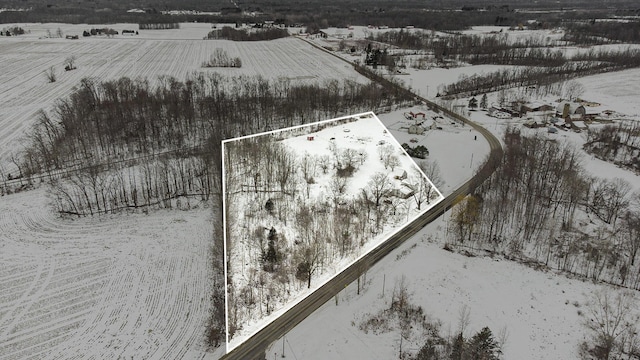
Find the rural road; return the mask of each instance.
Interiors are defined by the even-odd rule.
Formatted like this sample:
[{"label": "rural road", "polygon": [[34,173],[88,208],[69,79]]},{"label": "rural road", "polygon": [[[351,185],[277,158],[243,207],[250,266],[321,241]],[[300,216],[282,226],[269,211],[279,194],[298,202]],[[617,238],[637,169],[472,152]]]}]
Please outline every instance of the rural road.
[{"label": "rural road", "polygon": [[[238,360],[265,359],[265,350],[274,342],[284,335],[349,284],[357,279],[359,275],[376,263],[428,224],[442,215],[455,204],[457,200],[471,192],[494,172],[503,155],[501,144],[497,138],[487,130],[479,125],[434,103],[414,94],[414,96],[422,101],[433,109],[437,109],[450,117],[466,124],[482,134],[489,143],[491,151],[487,160],[473,177],[458,188],[427,212],[407,225],[401,230],[350,266],[339,273],[331,280],[294,306],[288,311],[221,358],[225,360],[238,359]],[[317,48],[335,56],[334,54],[311,43],[307,42]]]}]

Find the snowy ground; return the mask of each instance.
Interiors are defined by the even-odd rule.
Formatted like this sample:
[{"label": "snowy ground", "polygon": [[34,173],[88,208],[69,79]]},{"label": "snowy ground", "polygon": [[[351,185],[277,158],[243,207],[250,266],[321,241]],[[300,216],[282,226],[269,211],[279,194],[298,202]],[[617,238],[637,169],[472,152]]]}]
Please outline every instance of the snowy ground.
[{"label": "snowy ground", "polygon": [[[331,79],[349,79],[359,82],[368,82],[365,78],[356,73],[351,66],[294,38],[281,39],[265,42],[235,42],[223,40],[202,40],[212,25],[187,23],[177,30],[140,30],[138,36],[117,35],[111,38],[104,36],[81,37],[82,31],[102,25],[41,24],[16,24],[31,32],[22,36],[0,37],[0,60],[4,69],[0,74],[0,156],[0,171],[3,166],[13,168],[9,160],[10,153],[21,150],[24,134],[36,120],[37,112],[42,109],[49,111],[57,99],[67,96],[82,79],[88,77],[102,81],[113,80],[125,76],[135,79],[140,77],[148,79],[152,84],[162,75],[172,76],[182,80],[194,72],[217,72],[229,75],[259,75],[270,80],[287,79],[296,82],[313,82]],[[232,57],[239,57],[242,62],[242,68],[202,68],[201,64],[209,58],[216,48],[223,48]],[[76,40],[45,38],[47,30],[56,35],[57,27],[65,34],[80,34],[80,38]],[[64,71],[64,60],[71,56],[76,56],[76,70]],[[53,83],[46,81],[45,72],[53,66],[57,75],[57,81]],[[119,30],[137,28],[137,24],[114,24],[106,26]]]},{"label": "snowy ground", "polygon": [[[443,334],[453,334],[457,329],[461,310],[466,306],[470,310],[471,320],[467,336],[488,325],[496,335],[504,328],[508,335],[504,351],[504,359],[578,359],[577,348],[587,335],[584,325],[587,303],[593,293],[600,288],[613,293],[615,289],[549,272],[537,271],[514,262],[486,257],[471,258],[443,250],[441,245],[447,235],[446,230],[450,212],[427,227],[368,271],[366,289],[362,295],[356,295],[356,283],[350,285],[338,295],[338,306],[333,300],[325,304],[267,351],[267,358],[280,357],[283,349],[286,356],[301,359],[386,359],[397,358],[400,348],[400,333],[396,330],[380,335],[366,334],[358,329],[359,322],[367,316],[389,306],[394,285],[404,276],[407,282],[412,302],[423,307],[428,316],[442,321]],[[448,143],[435,142],[427,143],[431,153],[450,154],[437,157],[446,185],[441,188],[445,196],[472,175],[471,171],[462,171],[471,151],[482,151],[463,145],[471,143],[466,132],[452,132]],[[386,114],[380,117],[396,137],[404,136],[393,129],[393,123],[398,121],[400,114]],[[422,344],[403,341],[402,350],[414,354]],[[487,128],[494,129],[495,118],[488,118]],[[503,124],[496,124],[495,130],[503,128]]]},{"label": "snowy ground", "polygon": [[[640,69],[632,69],[623,71],[596,75],[576,79],[584,88],[584,94],[580,98],[600,104],[600,106],[589,108],[590,112],[597,113],[606,110],[611,110],[620,114],[621,119],[640,121],[640,104],[637,100],[640,95]],[[469,111],[469,118],[485,127],[501,140],[507,126],[516,126],[526,133],[540,133],[551,139],[562,141],[568,141],[574,144],[580,149],[586,141],[586,132],[577,133],[573,131],[560,131],[556,134],[549,134],[546,128],[529,129],[522,126],[526,118],[500,119],[488,116],[484,110]],[[629,182],[634,190],[640,192],[640,182],[638,176],[611,163],[597,159],[583,151],[583,165],[588,172],[594,176],[612,179],[621,178]],[[556,105],[557,96],[550,96],[543,99],[531,99]],[[487,95],[489,104],[497,102],[497,93],[491,93]],[[468,98],[458,100],[458,104],[468,104]],[[593,124],[594,128],[603,125]]]},{"label": "snowy ground", "polygon": [[205,327],[210,311],[211,268],[209,259],[212,231],[212,208],[202,208],[189,211],[156,211],[152,215],[136,214],[74,219],[59,219],[48,206],[44,188],[1,197],[0,206],[0,342],[0,359],[105,359],[128,358],[165,359],[192,359],[205,349]]},{"label": "snowy ground", "polygon": [[[592,293],[600,289],[614,294],[615,289],[547,272],[536,271],[516,263],[485,258],[469,258],[442,250],[441,245],[446,236],[448,212],[383,260],[368,272],[369,288],[363,295],[356,296],[356,285],[352,284],[339,295],[339,305],[329,302],[285,336],[284,340],[273,344],[267,355],[282,354],[283,344],[286,356],[308,359],[347,358],[389,359],[398,357],[400,338],[397,331],[381,335],[365,334],[356,327],[359,321],[368,314],[389,306],[390,294],[394,282],[405,275],[414,302],[423,307],[428,315],[441,320],[445,329],[457,329],[461,309],[466,305],[471,312],[470,333],[477,331],[484,326],[489,326],[496,333],[506,327],[508,337],[504,352],[504,359],[578,359],[577,348],[586,335],[583,324],[586,304]],[[640,111],[638,81],[640,69],[584,77],[577,80],[586,88],[582,98],[601,103],[603,109],[610,109],[637,118]],[[445,183],[440,189],[445,195],[472,175],[466,165],[471,153],[481,153],[481,149],[473,148],[467,134],[458,130],[445,128],[441,133],[430,132],[426,137],[430,141],[425,143],[434,158],[438,160]],[[411,71],[409,76],[398,76],[421,94],[433,97],[438,86],[456,81],[460,75],[495,69],[479,67]],[[636,191],[640,191],[640,183],[637,176],[612,164],[585,156],[584,166],[593,175],[612,178],[619,177],[630,182]],[[472,111],[469,116],[501,138],[507,125],[522,121],[496,119],[481,111]],[[398,131],[402,117],[400,111],[395,114],[387,114],[379,116],[397,138],[409,136]],[[561,141],[570,141],[582,146],[585,133],[561,132],[546,135]],[[420,345],[404,343],[403,349],[417,350]],[[489,94],[489,103],[496,101],[496,94]],[[411,252],[397,261],[398,256],[406,251]],[[385,297],[381,289],[386,281]]]},{"label": "snowy ground", "polygon": [[[584,318],[578,314],[588,297],[598,286],[577,280],[570,280],[562,275],[540,272],[509,261],[499,261],[488,258],[469,258],[443,250],[440,245],[429,242],[429,238],[442,239],[445,221],[441,218],[383,260],[367,273],[367,290],[360,296],[356,295],[356,285],[352,284],[339,294],[339,304],[330,301],[286,335],[285,355],[301,359],[386,359],[397,358],[400,338],[397,331],[379,335],[365,334],[356,327],[363,317],[390,306],[391,292],[395,283],[405,276],[413,303],[422,306],[428,315],[442,321],[444,334],[456,332],[460,310],[466,305],[472,314],[468,333],[474,333],[488,325],[495,334],[505,327],[509,335],[504,350],[504,359],[577,359],[576,348],[585,335],[581,322]],[[403,350],[413,352],[422,344],[404,342]],[[281,353],[283,345],[278,341],[266,354]],[[410,248],[409,254],[397,261],[397,255]],[[384,281],[385,295],[381,296]]]},{"label": "snowy ground", "polygon": [[[333,156],[330,149],[333,144],[338,150],[353,149],[366,155],[366,159],[358,168],[350,178],[343,195],[344,200],[351,199],[355,200],[377,171],[388,175],[394,188],[401,188],[401,181],[391,178],[392,174],[397,174],[406,171],[408,177],[405,181],[410,184],[420,183],[418,176],[423,176],[412,159],[405,155],[398,142],[388,132],[377,117],[372,113],[353,115],[356,121],[331,125],[339,119],[322,122],[327,127],[319,131],[313,131],[315,124],[297,127],[294,134],[282,141],[285,146],[296,153],[298,164],[304,155],[315,156]],[[425,201],[419,211],[416,206],[413,197],[400,201],[397,214],[385,216],[387,222],[381,231],[356,249],[354,253],[342,258],[332,258],[317,276],[313,280],[311,289],[307,289],[305,284],[295,286],[287,293],[288,299],[272,299],[272,314],[262,316],[258,311],[254,311],[251,319],[242,324],[243,328],[236,333],[227,346],[230,351],[328,281],[336,274],[370,251],[409,222],[435,206],[443,198],[436,189],[429,203]],[[244,225],[229,230],[227,236],[233,244],[229,262],[232,269],[238,269],[232,275],[235,287],[241,289],[248,284],[256,269],[251,261],[245,259],[245,254],[255,253],[255,244],[240,240],[244,237],[239,229],[248,228],[277,226],[279,233],[286,233],[290,242],[300,237],[291,225],[279,222],[275,225],[272,217],[256,222],[254,218],[237,220]],[[331,197],[330,185],[333,178],[333,170],[324,175],[319,169],[314,171],[315,184],[310,188],[310,196],[298,199],[302,203],[321,204]],[[385,167],[379,159],[378,148],[392,145],[400,163],[393,172]],[[246,204],[237,207],[244,210],[248,207],[248,197],[254,196],[251,192],[246,195],[235,198],[232,202]],[[429,143],[426,136],[413,136],[423,138],[421,142]],[[402,114],[394,113],[390,116],[395,117]],[[308,141],[308,136],[313,136],[313,141]],[[244,141],[240,138],[232,141]],[[291,242],[290,247],[295,247]]]},{"label": "snowy ground", "polygon": [[[489,153],[490,149],[488,144],[479,133],[467,126],[463,126],[447,118],[436,118],[435,125],[442,128],[427,131],[422,135],[409,134],[407,129],[412,122],[404,117],[404,112],[424,112],[427,118],[441,115],[432,112],[425,106],[414,107],[377,115],[400,143],[407,143],[413,145],[424,145],[430,152],[428,159],[436,162],[439,166],[444,183],[439,189],[445,196],[453,191],[460,184],[473,175],[473,171],[479,167],[483,160]],[[416,139],[417,143],[411,143],[410,139]]]},{"label": "snowy ground", "polygon": [[[202,349],[204,328],[209,306],[207,243],[210,235],[209,208],[188,212],[172,211],[108,218],[61,220],[47,210],[43,189],[0,198],[0,359],[45,358],[86,358],[88,353],[98,358],[136,357],[163,358],[193,358]],[[446,220],[443,216],[368,272],[368,291],[356,297],[354,283],[339,295],[339,306],[330,301],[286,336],[285,355],[308,359],[349,358],[387,359],[397,357],[399,342],[398,332],[381,336],[365,335],[351,323],[387,305],[394,281],[406,274],[414,302],[421,304],[429,314],[455,329],[461,306],[470,306],[472,332],[487,324],[496,332],[505,325],[510,335],[504,352],[507,359],[575,359],[575,348],[584,335],[578,310],[583,310],[586,296],[601,286],[533,270],[511,262],[482,258],[468,258],[441,250],[440,246],[428,241],[443,239]],[[214,47],[232,46],[199,41],[210,29],[183,25],[182,33],[167,30],[142,32],[138,38],[96,38],[89,40],[39,39],[49,28],[53,33],[61,24],[31,24],[32,33],[24,38],[0,38],[0,58],[9,70],[0,74],[0,153],[5,156],[32,122],[36,109],[50,106],[57,97],[68,93],[81,77],[94,74],[107,77],[167,74],[181,76],[198,67]],[[474,142],[466,129],[452,125],[419,138],[439,164],[446,185],[440,189],[445,195],[471,176],[478,160],[488,153],[488,146],[479,138]],[[336,78],[354,76],[345,64],[310,49],[288,65],[289,49],[300,47],[294,38],[263,45],[261,54],[249,62],[264,68],[245,71],[300,79],[330,75]],[[640,69],[579,78],[586,90],[582,97],[629,115],[640,114],[638,99]],[[419,77],[408,82],[422,94],[433,97],[439,84],[456,81],[460,71],[478,71],[472,67]],[[56,84],[46,84],[42,72],[52,65],[60,67],[66,55],[87,50],[87,55],[78,55],[78,70],[61,76]],[[584,166],[600,176],[624,177],[640,189],[638,178],[610,164],[588,158]],[[402,112],[409,109],[379,116],[397,138],[409,135],[401,132]],[[471,117],[499,134],[509,121],[486,117],[482,112],[471,112]],[[567,132],[555,136],[579,142],[583,135]],[[173,63],[160,60],[165,56],[187,53]],[[267,354],[282,353],[282,342],[277,342]],[[157,39],[157,44],[140,45],[141,39]],[[166,39],[193,39],[168,45]],[[227,50],[242,55],[241,44]],[[395,259],[404,249],[410,252],[400,260]],[[115,25],[113,29],[130,28],[130,24]],[[91,27],[66,25],[78,31]],[[381,297],[383,280],[387,282],[385,296]]]}]

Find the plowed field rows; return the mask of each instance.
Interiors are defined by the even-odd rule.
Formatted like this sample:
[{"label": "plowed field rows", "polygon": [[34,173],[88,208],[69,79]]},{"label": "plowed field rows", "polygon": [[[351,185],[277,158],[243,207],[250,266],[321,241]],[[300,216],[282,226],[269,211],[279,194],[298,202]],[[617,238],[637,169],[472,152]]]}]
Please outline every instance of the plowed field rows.
[{"label": "plowed field rows", "polygon": [[207,256],[212,234],[211,209],[199,209],[188,211],[163,211],[148,215],[115,216],[111,218],[86,218],[67,220],[57,218],[47,209],[44,190],[35,190],[3,197],[0,203],[0,325],[0,359],[115,359],[120,358],[151,359],[181,359],[189,352],[204,351],[204,329],[210,309],[210,268]]},{"label": "plowed field rows", "polygon": [[[322,81],[326,79],[349,79],[362,82],[366,81],[348,65],[321,51],[297,39],[289,38],[265,42],[234,42],[222,40],[196,40],[192,39],[176,40],[166,31],[167,40],[141,37],[119,37],[113,38],[97,37],[81,38],[77,40],[0,37],[0,59],[3,69],[0,74],[0,159],[7,163],[8,155],[15,151],[26,130],[33,124],[38,110],[51,108],[56,99],[66,96],[83,78],[88,77],[104,80],[116,79],[125,76],[132,78],[146,78],[153,82],[163,75],[173,76],[181,80],[194,72],[208,72],[215,71],[227,74],[260,75],[268,79],[286,78],[295,81]],[[224,48],[231,57],[240,57],[243,66],[237,70],[224,68],[206,69],[201,67],[202,62],[207,60],[216,48]],[[65,72],[63,64],[67,57],[76,56],[76,70]],[[57,81],[53,83],[46,81],[45,72],[53,65],[57,75]],[[179,34],[180,30],[171,30]],[[202,36],[207,35],[204,29]]]}]

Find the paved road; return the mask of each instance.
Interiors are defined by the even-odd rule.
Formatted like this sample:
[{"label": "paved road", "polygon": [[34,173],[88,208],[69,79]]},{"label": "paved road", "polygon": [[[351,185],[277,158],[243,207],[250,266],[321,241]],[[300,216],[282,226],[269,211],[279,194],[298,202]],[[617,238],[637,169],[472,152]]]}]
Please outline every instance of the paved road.
[{"label": "paved road", "polygon": [[470,193],[480,184],[494,172],[503,155],[501,144],[497,138],[487,130],[465,118],[416,95],[416,97],[432,108],[436,108],[447,115],[472,127],[483,135],[490,145],[491,151],[488,159],[478,171],[475,176],[463,184],[426,213],[413,221],[351,266],[345,269],[328,282],[246,341],[221,358],[225,360],[236,359],[240,360],[265,359],[265,351],[269,345],[279,339],[322,305],[333,297],[347,285],[356,280],[361,273],[376,263],[428,224],[439,217],[462,197]]}]

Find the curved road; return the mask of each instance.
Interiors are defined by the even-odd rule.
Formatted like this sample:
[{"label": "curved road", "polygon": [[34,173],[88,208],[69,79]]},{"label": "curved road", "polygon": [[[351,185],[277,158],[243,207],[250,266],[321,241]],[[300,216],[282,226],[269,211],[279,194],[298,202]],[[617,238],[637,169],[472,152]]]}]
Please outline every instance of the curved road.
[{"label": "curved road", "polygon": [[[322,305],[333,297],[347,285],[356,280],[360,274],[385,256],[428,224],[442,215],[455,204],[457,200],[471,192],[494,172],[503,155],[501,144],[497,138],[483,127],[428,100],[413,94],[415,98],[419,99],[433,109],[437,109],[450,117],[470,126],[482,134],[489,143],[491,151],[487,160],[479,170],[477,174],[458,188],[427,212],[410,223],[352,265],[339,273],[331,280],[294,306],[288,311],[221,358],[225,360],[236,359],[240,360],[265,359],[265,351],[271,344],[279,339]],[[315,47],[336,56],[328,51],[310,43]]]}]

